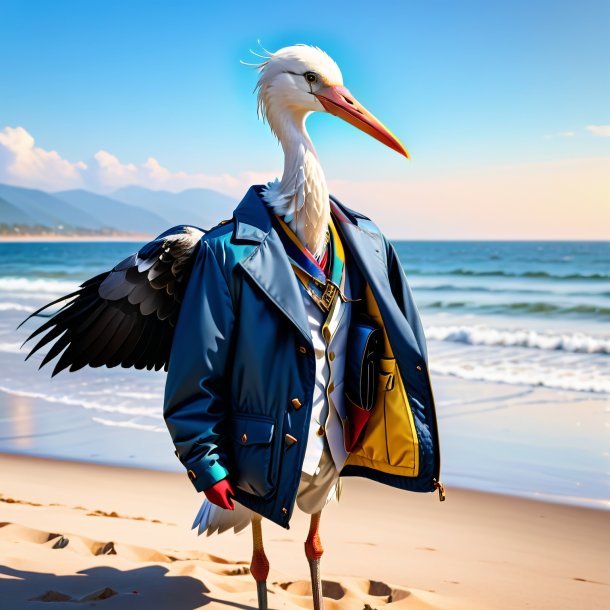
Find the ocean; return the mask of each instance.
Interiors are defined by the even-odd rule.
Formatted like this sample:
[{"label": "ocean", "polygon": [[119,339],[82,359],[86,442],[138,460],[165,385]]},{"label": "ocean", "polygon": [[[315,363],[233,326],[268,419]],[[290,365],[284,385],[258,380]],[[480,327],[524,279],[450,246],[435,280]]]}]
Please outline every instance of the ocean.
[{"label": "ocean", "polygon": [[[446,484],[601,507],[610,509],[610,242],[468,242],[396,241],[394,245],[414,293],[426,330],[442,440],[444,477]],[[51,379],[49,367],[36,372],[43,355],[37,355],[26,363],[20,345],[36,323],[29,323],[17,331],[15,326],[35,308],[76,288],[80,282],[110,267],[136,250],[142,244],[126,242],[54,242],[46,243],[0,243],[0,423],[0,451],[167,469],[179,469],[161,413],[165,373],[117,369],[89,369]]]}]

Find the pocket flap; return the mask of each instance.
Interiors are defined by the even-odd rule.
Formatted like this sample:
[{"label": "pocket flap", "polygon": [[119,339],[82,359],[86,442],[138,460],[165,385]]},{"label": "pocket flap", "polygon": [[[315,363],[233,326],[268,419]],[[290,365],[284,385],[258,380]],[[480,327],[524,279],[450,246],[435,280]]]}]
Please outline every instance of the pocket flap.
[{"label": "pocket flap", "polygon": [[234,441],[245,446],[259,444],[268,444],[272,441],[274,429],[274,420],[270,418],[251,416],[236,416],[233,421],[233,437]]}]

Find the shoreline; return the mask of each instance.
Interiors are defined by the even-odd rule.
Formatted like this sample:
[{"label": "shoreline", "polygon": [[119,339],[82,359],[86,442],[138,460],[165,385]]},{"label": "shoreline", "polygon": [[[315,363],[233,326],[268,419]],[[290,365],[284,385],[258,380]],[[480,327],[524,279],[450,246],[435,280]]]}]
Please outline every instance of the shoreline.
[{"label": "shoreline", "polygon": [[[603,512],[610,514],[610,499],[590,498],[571,496],[563,496],[555,494],[540,492],[527,492],[519,490],[509,492],[479,488],[466,484],[454,483],[450,482],[447,487],[460,493],[476,493],[503,498],[535,502],[558,506],[592,510]],[[139,471],[171,474],[175,475],[183,473],[183,467],[178,463],[174,466],[159,464],[155,466],[148,466],[136,463],[130,464],[120,461],[99,460],[95,458],[74,458],[58,456],[42,452],[38,453],[15,451],[11,451],[4,448],[0,450],[0,457],[8,458],[41,460],[76,466],[80,465],[93,467],[125,469]]]},{"label": "shoreline", "polygon": [[[610,559],[610,512],[565,506],[449,487],[446,502],[439,503],[435,494],[407,493],[362,479],[348,478],[340,502],[329,504],[322,515],[321,536],[325,551],[321,566],[329,610],[371,607],[394,609],[454,608],[464,610],[538,608],[602,610],[605,606],[608,581],[605,567]],[[250,532],[198,538],[189,528],[203,496],[196,493],[185,474],[0,454],[0,552],[6,558],[0,574],[2,596],[13,610],[29,607],[29,600],[51,591],[81,602],[109,588],[113,592],[112,608],[163,610],[176,609],[255,607],[255,583],[247,572],[251,551]],[[264,539],[272,570],[269,579],[270,607],[293,609],[309,607],[307,566],[302,548],[308,525],[308,516],[295,510],[289,531],[264,521]],[[65,547],[57,546],[61,536],[68,541]]]},{"label": "shoreline", "polygon": [[[603,454],[607,447],[604,423],[607,419],[606,400],[585,394],[467,380],[446,376],[433,376],[437,403],[441,405],[439,423],[443,454],[442,482],[446,485],[515,497],[546,500],[558,505],[591,507],[610,512],[610,495]],[[33,379],[41,383],[37,386],[0,386],[0,421],[4,423],[0,452],[94,464],[149,468],[170,472],[182,471],[161,413],[164,377],[158,373],[141,372],[128,378],[122,369],[80,371],[75,377],[60,377],[47,381],[39,375]],[[11,354],[0,354],[0,364],[9,369],[16,364]],[[537,431],[549,421],[556,421],[553,431],[541,437]],[[112,399],[113,387],[128,388],[127,395]],[[79,387],[87,387],[87,393],[80,396]]]},{"label": "shoreline", "polygon": [[152,234],[120,234],[116,235],[25,235],[21,236],[5,235],[0,235],[0,243],[34,243],[57,242],[128,242],[149,241],[157,237]]}]

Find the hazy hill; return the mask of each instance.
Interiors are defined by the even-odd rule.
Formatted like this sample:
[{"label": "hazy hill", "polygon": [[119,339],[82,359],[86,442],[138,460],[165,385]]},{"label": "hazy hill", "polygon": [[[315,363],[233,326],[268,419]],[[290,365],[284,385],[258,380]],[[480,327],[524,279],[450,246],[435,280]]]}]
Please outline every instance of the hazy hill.
[{"label": "hazy hill", "polygon": [[9,225],[32,225],[36,224],[35,220],[16,206],[12,204],[0,196],[0,224]]},{"label": "hazy hill", "polygon": [[95,217],[101,226],[114,227],[122,231],[133,233],[143,233],[158,234],[168,228],[167,220],[156,214],[140,207],[117,201],[109,197],[92,193],[84,190],[72,190],[54,193],[54,196],[85,211]]},{"label": "hazy hill", "polygon": [[209,189],[191,189],[178,193],[155,191],[140,187],[127,187],[119,190],[112,196],[98,195],[85,190],[72,190],[50,193],[39,190],[0,184],[0,232],[5,233],[15,233],[30,234],[43,232],[61,234],[95,234],[142,233],[156,235],[176,224],[190,224],[207,229],[223,219],[230,218],[237,201],[225,195]]},{"label": "hazy hill", "polygon": [[179,224],[190,224],[207,229],[224,219],[230,218],[234,209],[240,201],[213,190],[201,188],[189,189],[176,194],[166,191],[156,191],[136,186],[130,186],[119,189],[112,194],[113,198],[126,203],[146,209],[166,219],[167,227]]},{"label": "hazy hill", "polygon": [[0,224],[28,224],[44,226],[56,229],[61,227],[78,228],[92,230],[101,229],[101,224],[95,217],[78,207],[42,191],[38,190],[0,184],[0,197],[11,205],[11,209],[16,209],[27,218],[25,222],[5,222],[3,216],[0,216]]}]

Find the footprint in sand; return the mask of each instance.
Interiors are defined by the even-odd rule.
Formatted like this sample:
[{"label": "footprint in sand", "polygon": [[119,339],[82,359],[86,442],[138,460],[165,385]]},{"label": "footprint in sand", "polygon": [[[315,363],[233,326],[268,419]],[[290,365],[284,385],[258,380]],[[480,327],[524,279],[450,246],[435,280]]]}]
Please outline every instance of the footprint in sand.
[{"label": "footprint in sand", "polygon": [[29,601],[56,602],[82,602],[99,601],[107,599],[119,594],[108,586],[103,589],[92,593],[85,596],[80,599],[76,599],[66,594],[56,591],[50,590],[39,596],[30,599]]},{"label": "footprint in sand", "polygon": [[[0,542],[29,543],[46,547],[54,553],[73,553],[85,557],[106,557],[113,562],[115,556],[122,562],[126,560],[136,565],[134,572],[162,570],[155,574],[156,582],[167,583],[170,592],[173,579],[192,589],[192,600],[198,604],[208,600],[217,601],[228,598],[238,603],[249,606],[254,589],[247,562],[234,562],[198,551],[172,551],[169,555],[152,549],[110,541],[98,541],[74,534],[49,532],[11,523],[0,523]],[[407,608],[440,607],[434,604],[430,606],[421,599],[429,594],[419,591],[412,591],[375,580],[351,578],[342,578],[335,580],[324,580],[322,586],[328,609],[351,608],[359,610],[378,610],[386,607],[400,609]],[[274,606],[289,608],[311,608],[311,584],[309,580],[270,582],[269,591],[274,599]],[[77,595],[71,590],[72,595],[56,590],[48,590],[29,601],[53,602],[88,603],[105,600],[118,595],[142,595],[137,591],[119,592],[108,586],[82,596],[82,592]],[[109,567],[104,569],[116,570],[112,580],[106,582],[115,586],[130,570]],[[74,577],[66,574],[67,580]],[[78,572],[82,576],[87,570]],[[133,597],[129,603],[134,603]]]},{"label": "footprint in sand", "polygon": [[[408,590],[397,587],[393,587],[383,582],[370,580],[346,579],[341,582],[322,580],[323,597],[329,600],[340,601],[346,608],[357,607],[367,610],[374,610],[378,607],[392,605],[408,598],[411,594]],[[277,583],[272,583],[290,595],[292,602],[305,607],[309,607],[311,598],[311,584],[308,580]]]}]

